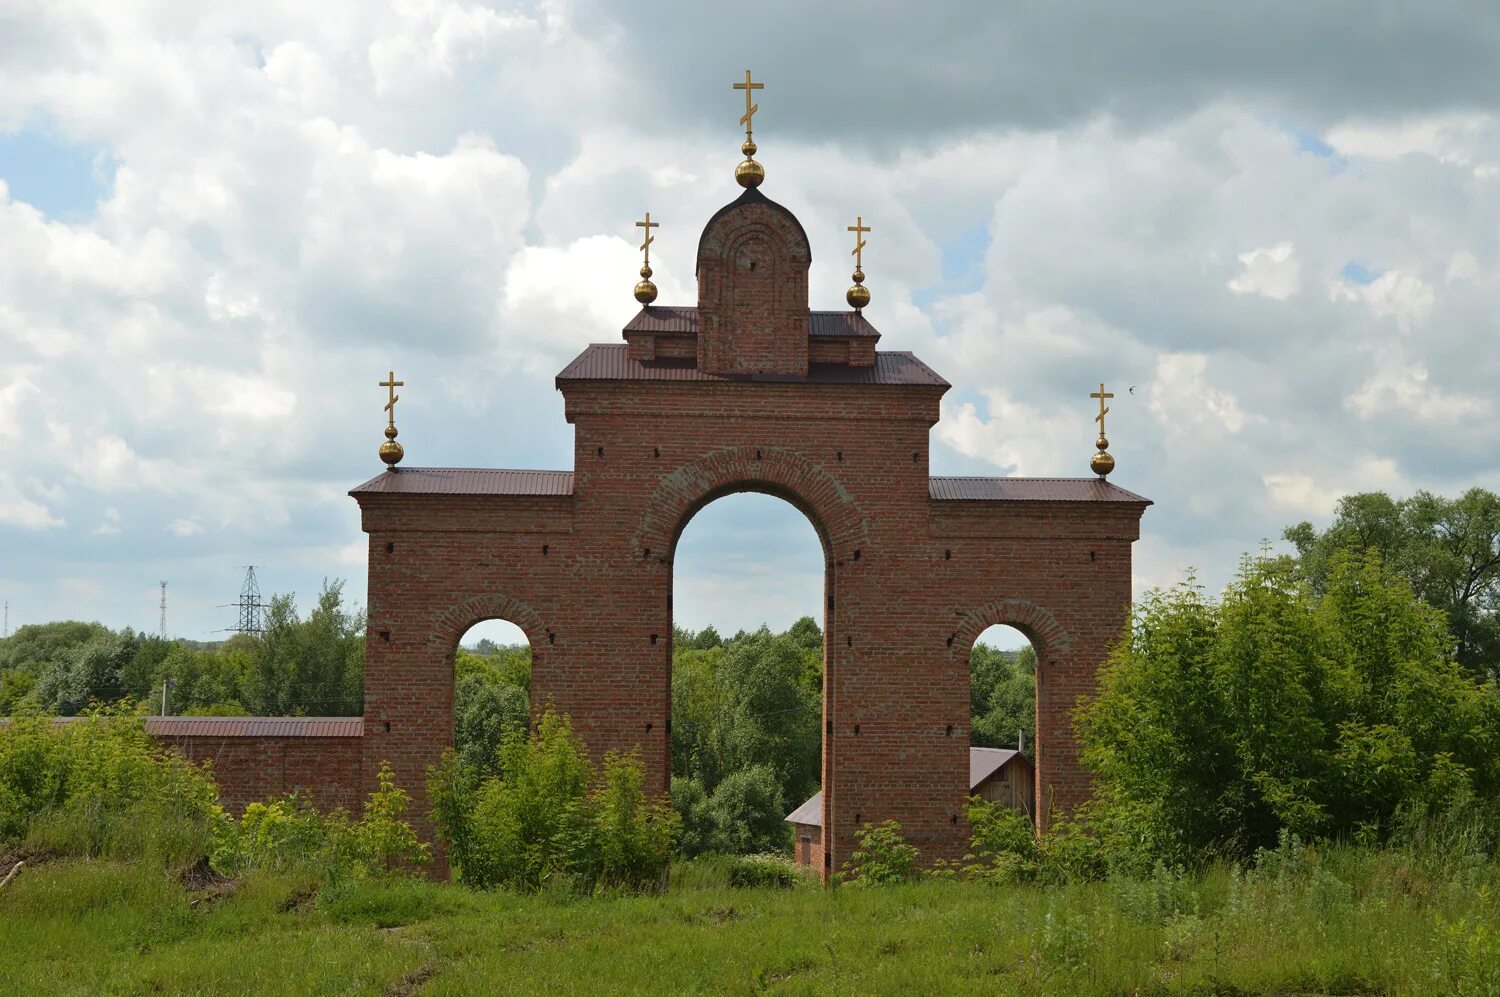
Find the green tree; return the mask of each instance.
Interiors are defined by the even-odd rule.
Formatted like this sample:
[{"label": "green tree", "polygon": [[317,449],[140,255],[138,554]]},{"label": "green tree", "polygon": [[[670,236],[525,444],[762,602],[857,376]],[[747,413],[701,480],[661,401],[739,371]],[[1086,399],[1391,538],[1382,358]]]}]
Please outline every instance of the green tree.
[{"label": "green tree", "polygon": [[[525,735],[529,722],[529,649],[498,649],[489,656],[482,656],[460,649],[456,652],[454,713],[455,727],[455,749],[462,764],[481,778],[498,772],[501,746],[508,738]],[[508,653],[521,650],[525,656]]]},{"label": "green tree", "polygon": [[125,693],[120,674],[136,654],[138,638],[129,628],[117,634],[107,631],[73,648],[64,661],[53,664],[39,676],[34,692],[35,699],[42,708],[66,715],[73,715],[94,702],[115,702]]},{"label": "green tree", "polygon": [[1500,799],[1500,770],[1494,763],[1494,746],[1500,743],[1500,697],[1449,660],[1443,615],[1422,602],[1374,553],[1344,553],[1331,559],[1321,593],[1312,589],[1290,558],[1248,557],[1219,602],[1208,601],[1191,583],[1148,594],[1135,611],[1129,631],[1100,674],[1100,695],[1077,716],[1085,761],[1098,775],[1097,827],[1144,854],[1183,862],[1216,847],[1245,853],[1274,845],[1283,831],[1308,837],[1389,833],[1400,813],[1470,798],[1492,813]]},{"label": "green tree", "polygon": [[1423,491],[1399,501],[1382,492],[1350,495],[1341,500],[1333,522],[1320,533],[1307,521],[1288,528],[1283,535],[1296,546],[1305,574],[1316,592],[1327,586],[1332,563],[1340,552],[1352,549],[1377,551],[1385,563],[1407,580],[1418,595],[1445,613],[1457,660],[1476,674],[1500,677],[1500,495],[1476,487],[1452,500]]},{"label": "green tree", "polygon": [[1034,744],[1035,712],[1035,653],[1029,645],[1014,653],[1001,651],[979,642],[971,652],[970,669],[971,713],[972,719],[971,744],[983,747],[1017,747],[1021,731],[1026,732],[1028,752]]}]

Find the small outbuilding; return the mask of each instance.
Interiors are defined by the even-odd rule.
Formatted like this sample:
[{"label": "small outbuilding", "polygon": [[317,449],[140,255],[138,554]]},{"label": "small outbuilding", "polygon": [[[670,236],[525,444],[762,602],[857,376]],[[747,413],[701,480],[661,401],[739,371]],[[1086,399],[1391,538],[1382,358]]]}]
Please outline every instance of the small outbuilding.
[{"label": "small outbuilding", "polygon": [[[1006,805],[1031,815],[1034,796],[1033,765],[1026,755],[1015,749],[970,747],[969,795]],[[822,794],[820,790],[784,819],[794,827],[795,837],[794,857],[798,865],[820,867],[822,863]]]}]

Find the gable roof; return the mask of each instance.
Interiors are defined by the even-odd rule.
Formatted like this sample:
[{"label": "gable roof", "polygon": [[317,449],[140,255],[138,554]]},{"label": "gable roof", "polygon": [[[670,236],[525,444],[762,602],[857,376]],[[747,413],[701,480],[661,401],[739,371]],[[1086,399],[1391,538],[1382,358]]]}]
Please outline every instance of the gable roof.
[{"label": "gable roof", "polygon": [[[970,747],[970,775],[969,788],[972,792],[982,783],[997,773],[1018,756],[1029,766],[1029,760],[1016,749],[1003,749]],[[822,794],[820,790],[784,818],[787,823],[822,827]]]}]

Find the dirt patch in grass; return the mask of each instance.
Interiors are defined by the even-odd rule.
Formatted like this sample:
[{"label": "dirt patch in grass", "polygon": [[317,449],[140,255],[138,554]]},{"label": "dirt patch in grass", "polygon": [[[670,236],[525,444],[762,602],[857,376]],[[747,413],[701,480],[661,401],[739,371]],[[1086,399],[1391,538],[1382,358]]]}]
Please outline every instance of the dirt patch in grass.
[{"label": "dirt patch in grass", "polygon": [[44,847],[32,845],[21,845],[6,851],[0,855],[0,880],[18,863],[24,861],[28,867],[34,867],[60,857],[60,853]]},{"label": "dirt patch in grass", "polygon": [[312,906],[317,894],[317,885],[307,885],[296,889],[285,898],[278,906],[278,911],[282,913],[289,913],[308,909]]},{"label": "dirt patch in grass", "polygon": [[435,967],[427,965],[407,973],[403,978],[384,990],[384,997],[409,997],[413,994],[428,980],[438,973]]}]

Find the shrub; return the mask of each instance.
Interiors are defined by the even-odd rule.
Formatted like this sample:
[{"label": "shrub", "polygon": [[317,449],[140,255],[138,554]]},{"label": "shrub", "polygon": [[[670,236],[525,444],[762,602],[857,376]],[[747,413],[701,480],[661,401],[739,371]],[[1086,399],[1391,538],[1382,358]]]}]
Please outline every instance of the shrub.
[{"label": "shrub", "polygon": [[917,848],[907,843],[901,833],[901,825],[892,819],[877,825],[866,823],[856,834],[857,847],[843,869],[843,880],[855,885],[866,886],[878,886],[912,881],[919,875],[917,866],[919,855]]},{"label": "shrub", "polygon": [[798,866],[783,854],[763,854],[740,855],[729,858],[727,864],[728,886],[739,888],[791,888],[809,882],[817,881],[815,875]]},{"label": "shrub", "polygon": [[959,870],[966,878],[1007,882],[1036,882],[1055,884],[1096,880],[1103,877],[1107,869],[1105,845],[1091,830],[1086,818],[1060,813],[1054,815],[1045,834],[1038,835],[1029,815],[1002,804],[971,797],[965,810],[972,830],[971,849]]},{"label": "shrub", "polygon": [[1093,822],[1112,852],[1135,849],[1134,862],[1192,863],[1223,851],[1242,857],[1274,844],[1283,830],[1308,838],[1386,839],[1405,812],[1466,796],[1476,811],[1493,813],[1500,798],[1500,770],[1492,764],[1494,745],[1500,742],[1500,698],[1448,659],[1451,643],[1442,615],[1423,603],[1372,554],[1340,554],[1332,560],[1324,590],[1314,593],[1288,558],[1248,557],[1219,602],[1207,601],[1191,584],[1147,595],[1100,676],[1100,695],[1078,714],[1083,761],[1099,775]]},{"label": "shrub", "polygon": [[583,890],[618,887],[638,890],[659,884],[676,840],[678,819],[665,802],[649,798],[644,790],[644,766],[635,755],[609,755],[597,780],[583,747],[566,716],[548,711],[530,735],[513,734],[502,743],[497,775],[480,776],[450,752],[428,775],[433,820],[463,880],[470,885],[534,891],[555,880]]},{"label": "shrub", "polygon": [[17,717],[0,730],[0,840],[23,841],[68,854],[121,857],[150,857],[169,862],[189,862],[207,854],[215,826],[225,819],[217,803],[217,790],[209,771],[158,745],[146,732],[130,703],[97,708],[69,723],[56,723],[50,716]]},{"label": "shrub", "polygon": [[266,803],[250,803],[239,821],[224,820],[217,827],[211,861],[219,872],[234,875],[258,869],[277,870],[300,869],[314,871],[331,884],[351,877],[376,878],[397,873],[430,860],[429,846],[421,842],[405,819],[409,798],[405,791],[396,785],[389,764],[383,762],[378,774],[379,788],[369,796],[360,820],[354,822],[343,808],[322,815],[295,793]]},{"label": "shrub", "polygon": [[709,846],[711,850],[734,854],[746,854],[769,851],[785,846],[789,835],[789,828],[784,819],[787,809],[777,776],[769,765],[755,765],[732,773],[722,780],[704,804],[704,812],[709,825]]}]

